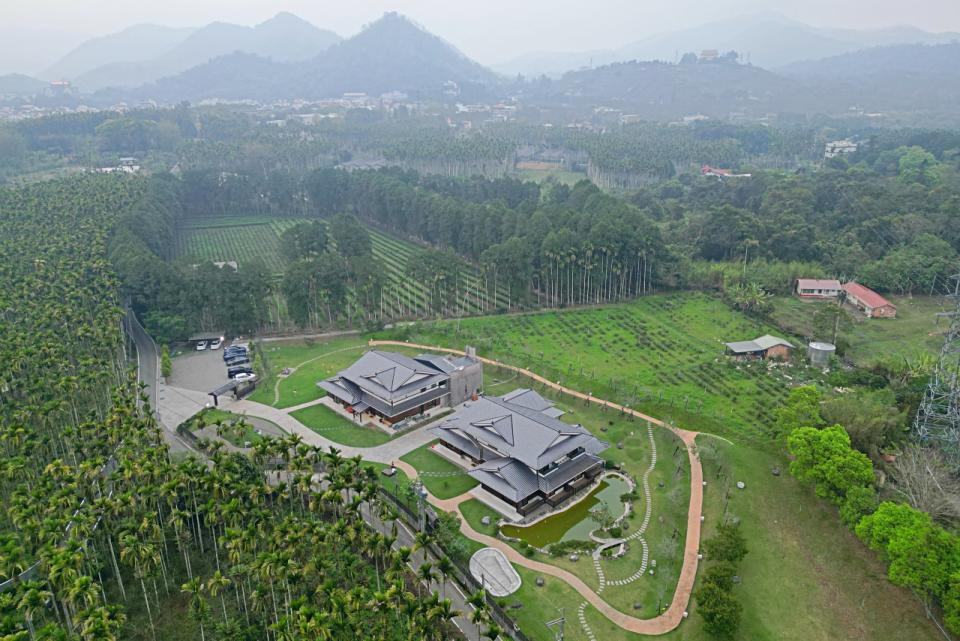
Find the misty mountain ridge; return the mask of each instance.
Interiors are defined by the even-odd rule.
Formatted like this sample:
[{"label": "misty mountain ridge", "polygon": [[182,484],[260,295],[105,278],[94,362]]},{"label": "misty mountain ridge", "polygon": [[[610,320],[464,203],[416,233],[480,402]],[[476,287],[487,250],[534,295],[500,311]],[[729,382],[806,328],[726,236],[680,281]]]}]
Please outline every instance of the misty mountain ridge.
[{"label": "misty mountain ridge", "polygon": [[197,30],[193,28],[175,28],[150,24],[140,24],[128,27],[118,32],[88,40],[66,54],[59,60],[39,74],[41,78],[49,80],[72,79],[99,67],[122,61],[133,62],[143,62],[164,54],[171,50]]},{"label": "misty mountain ridge", "polygon": [[829,29],[817,28],[773,12],[765,12],[706,24],[701,26],[651,36],[615,49],[578,52],[546,52],[527,54],[510,61],[492,66],[494,70],[511,75],[557,75],[565,71],[633,60],[654,60],[675,61],[685,53],[713,49],[723,52],[734,50],[755,65],[770,69],[801,61],[829,57],[868,47],[898,44],[941,44],[960,39],[957,33],[930,33],[914,27],[901,26],[875,30]]},{"label": "misty mountain ridge", "polygon": [[[145,56],[131,40],[130,29],[85,43],[59,61],[52,69],[81,69],[85,61],[95,60],[99,63],[73,75],[62,74],[84,91],[94,91],[107,87],[136,87],[167,76],[175,75],[215,58],[240,51],[280,61],[300,61],[312,58],[341,40],[339,36],[331,31],[318,28],[290,13],[282,13],[252,28],[224,22],[214,22],[198,29],[176,31],[180,38],[158,53],[157,46],[148,48],[153,55]],[[167,36],[162,27],[150,27]],[[90,55],[90,50],[96,50],[97,56]]]},{"label": "misty mountain ridge", "polygon": [[48,86],[47,82],[22,74],[6,74],[0,76],[0,96],[16,96],[27,97],[38,93],[42,91]]},{"label": "misty mountain ridge", "polygon": [[388,13],[351,38],[344,40],[305,62],[282,62],[239,52],[217,58],[178,75],[161,79],[154,84],[141,87],[134,91],[135,97],[167,100],[217,98],[230,99],[321,98],[339,96],[346,92],[364,92],[374,96],[394,90],[404,92],[415,98],[419,92],[434,98],[451,89],[450,82],[467,91],[479,91],[500,82],[496,74],[470,59],[450,44],[396,13]]}]

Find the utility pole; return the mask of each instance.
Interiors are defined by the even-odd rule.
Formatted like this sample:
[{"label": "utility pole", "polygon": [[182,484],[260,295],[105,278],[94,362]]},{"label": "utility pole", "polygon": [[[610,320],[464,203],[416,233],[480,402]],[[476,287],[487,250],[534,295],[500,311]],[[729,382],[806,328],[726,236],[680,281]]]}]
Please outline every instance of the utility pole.
[{"label": "utility pole", "polygon": [[934,444],[955,468],[960,469],[960,274],[956,274],[949,279],[954,281],[953,293],[947,297],[953,304],[954,310],[937,363],[918,411],[914,424],[915,435],[920,441]]},{"label": "utility pole", "polygon": [[555,641],[564,641],[564,629],[565,619],[563,607],[558,609],[560,615],[559,617],[549,621],[547,621],[545,625],[553,632]]}]

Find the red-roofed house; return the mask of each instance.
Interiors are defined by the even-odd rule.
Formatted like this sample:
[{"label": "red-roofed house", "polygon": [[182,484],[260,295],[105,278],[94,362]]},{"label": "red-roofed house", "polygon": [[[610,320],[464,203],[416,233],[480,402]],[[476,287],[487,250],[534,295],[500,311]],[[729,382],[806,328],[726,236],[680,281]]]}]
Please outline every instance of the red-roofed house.
[{"label": "red-roofed house", "polygon": [[867,318],[896,318],[897,311],[896,307],[881,295],[866,287],[855,282],[850,282],[843,285],[843,289],[846,293],[846,300],[862,311]]},{"label": "red-roofed house", "polygon": [[803,298],[837,298],[841,289],[841,283],[837,280],[801,279],[797,281],[797,294]]}]

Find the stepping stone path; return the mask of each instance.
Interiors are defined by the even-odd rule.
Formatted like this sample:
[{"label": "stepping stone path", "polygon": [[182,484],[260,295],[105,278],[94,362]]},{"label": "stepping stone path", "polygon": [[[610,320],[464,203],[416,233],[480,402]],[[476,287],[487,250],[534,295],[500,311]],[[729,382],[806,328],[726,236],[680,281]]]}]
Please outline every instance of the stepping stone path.
[{"label": "stepping stone path", "polygon": [[[607,585],[616,586],[624,586],[632,583],[643,577],[646,572],[649,560],[649,547],[643,536],[649,524],[652,513],[652,496],[649,481],[649,475],[654,471],[657,460],[657,451],[653,433],[652,425],[648,423],[647,427],[651,448],[651,461],[642,478],[642,485],[645,501],[645,510],[644,517],[639,528],[634,533],[627,537],[623,541],[639,540],[642,548],[642,560],[639,569],[633,574],[627,578],[607,581],[601,563],[600,551],[608,545],[598,547],[593,554],[593,563],[598,576],[598,586],[596,593],[601,594]],[[582,628],[590,641],[596,641],[596,638],[586,621],[585,610],[588,604],[585,600],[578,608],[578,617]]]}]

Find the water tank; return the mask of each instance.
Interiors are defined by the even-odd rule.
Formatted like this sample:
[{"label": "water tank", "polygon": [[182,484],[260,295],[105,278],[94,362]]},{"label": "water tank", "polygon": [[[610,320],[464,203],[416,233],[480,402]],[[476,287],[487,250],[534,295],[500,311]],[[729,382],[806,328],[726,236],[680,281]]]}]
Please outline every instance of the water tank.
[{"label": "water tank", "polygon": [[834,344],[822,342],[811,342],[808,346],[807,354],[811,364],[816,367],[824,368],[829,366],[831,358],[835,355],[836,347]]}]

